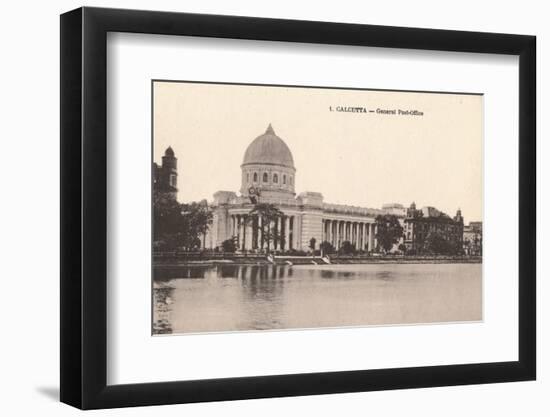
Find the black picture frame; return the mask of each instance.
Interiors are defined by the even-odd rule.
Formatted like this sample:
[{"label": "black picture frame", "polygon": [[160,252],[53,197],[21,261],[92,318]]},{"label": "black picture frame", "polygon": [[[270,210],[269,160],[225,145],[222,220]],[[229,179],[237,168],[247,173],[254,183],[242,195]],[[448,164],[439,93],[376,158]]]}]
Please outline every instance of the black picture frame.
[{"label": "black picture frame", "polygon": [[[289,20],[84,7],[61,15],[61,315],[61,401],[81,409],[89,409],[322,394],[532,380],[536,378],[536,110],[536,38],[532,36]],[[107,96],[106,49],[108,32],[121,32],[312,43],[515,55],[519,57],[519,271],[519,361],[436,366],[248,377],[107,386],[107,275],[106,271],[107,207]]]}]

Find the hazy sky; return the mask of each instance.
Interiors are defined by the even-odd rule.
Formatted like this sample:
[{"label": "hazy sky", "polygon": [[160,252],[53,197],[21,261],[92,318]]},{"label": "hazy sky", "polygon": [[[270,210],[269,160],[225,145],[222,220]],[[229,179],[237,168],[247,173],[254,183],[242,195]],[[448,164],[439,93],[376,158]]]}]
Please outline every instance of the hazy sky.
[{"label": "hazy sky", "polygon": [[[385,203],[399,202],[407,206],[414,200],[418,206],[434,206],[453,216],[460,206],[467,222],[482,219],[482,112],[483,100],[481,96],[466,95],[345,90],[337,89],[299,88],[165,82],[156,82],[154,90],[154,160],[159,163],[166,147],[172,146],[178,159],[178,199],[183,202],[212,198],[213,193],[219,190],[238,191],[241,184],[240,166],[247,146],[258,136],[264,133],[269,123],[290,148],[297,169],[295,184],[296,192],[311,191],[322,192],[325,202],[380,208]],[[423,112],[424,116],[406,116],[371,113],[337,112],[336,106],[376,109],[415,110]]]}]

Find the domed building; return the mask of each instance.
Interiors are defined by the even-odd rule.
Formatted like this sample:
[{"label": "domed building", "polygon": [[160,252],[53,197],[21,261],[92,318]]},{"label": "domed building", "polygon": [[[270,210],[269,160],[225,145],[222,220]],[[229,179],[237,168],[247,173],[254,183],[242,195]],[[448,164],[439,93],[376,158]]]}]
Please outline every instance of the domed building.
[{"label": "domed building", "polygon": [[285,216],[272,225],[280,239],[272,242],[270,248],[277,251],[300,250],[309,250],[311,238],[315,239],[317,249],[322,241],[329,241],[337,250],[343,242],[350,241],[357,249],[370,250],[376,247],[375,230],[375,217],[380,214],[385,214],[388,210],[325,203],[322,194],[318,192],[305,191],[297,195],[295,190],[296,168],[291,150],[282,138],[278,136],[270,123],[264,133],[255,138],[246,149],[241,166],[241,185],[239,195],[232,191],[217,191],[213,197],[213,223],[203,240],[203,247],[213,249],[221,246],[223,241],[234,238],[240,251],[260,251],[264,249],[264,240],[261,235],[262,218],[250,219],[249,212],[259,203],[269,203],[275,205]]}]

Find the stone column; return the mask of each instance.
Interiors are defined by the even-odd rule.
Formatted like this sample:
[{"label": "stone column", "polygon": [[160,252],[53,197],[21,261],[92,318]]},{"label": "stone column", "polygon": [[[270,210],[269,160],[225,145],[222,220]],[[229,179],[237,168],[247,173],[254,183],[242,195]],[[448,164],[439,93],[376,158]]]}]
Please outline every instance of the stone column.
[{"label": "stone column", "polygon": [[[275,219],[272,223],[271,225],[272,235],[275,237],[276,231],[277,233],[277,225],[278,219]],[[271,243],[272,247],[271,245],[272,250],[276,250],[277,248],[278,239],[274,237],[273,241]]]},{"label": "stone column", "polygon": [[244,234],[243,219],[242,215],[239,215],[238,218],[238,237],[239,235],[238,242],[238,248],[242,250],[243,250],[244,241],[243,237]]},{"label": "stone column", "polygon": [[280,238],[281,228],[280,226],[281,220],[280,218],[276,218],[274,224],[274,226],[276,234],[276,238],[274,242],[274,249],[280,249]]},{"label": "stone column", "polygon": [[288,216],[285,216],[285,249],[286,251],[290,250],[291,246],[290,240],[291,226],[290,228],[291,216],[286,215]]},{"label": "stone column", "polygon": [[369,225],[369,249],[371,252],[374,248],[373,247],[374,242],[373,235],[374,229],[374,225],[375,224],[371,223]]},{"label": "stone column", "polygon": [[245,225],[246,229],[246,233],[245,248],[249,250],[253,248],[253,226],[252,219],[249,220],[251,221],[246,222]]},{"label": "stone column", "polygon": [[240,240],[239,231],[240,225],[239,220],[240,220],[238,215],[234,215],[235,219],[235,230],[234,235],[236,238],[235,240],[237,249],[241,248],[240,247]]},{"label": "stone column", "polygon": [[338,250],[340,246],[340,244],[339,246],[340,238],[340,221],[336,219],[334,228],[335,230],[335,246]]},{"label": "stone column", "polygon": [[278,235],[279,236],[277,244],[278,249],[281,250],[283,247],[282,239],[283,231],[283,218],[279,218],[277,221],[277,225]]},{"label": "stone column", "polygon": [[264,230],[263,232],[264,226],[264,219],[260,216],[259,220],[261,228],[259,235],[260,237],[260,248],[263,249],[264,249],[265,244],[264,239]]},{"label": "stone column", "polygon": [[256,249],[259,249],[260,247],[260,220],[259,216],[257,216],[255,221],[256,233]]},{"label": "stone column", "polygon": [[294,222],[293,227],[294,225],[294,238],[295,244],[294,248],[298,250],[301,250],[301,225],[300,216],[298,215],[294,217]]},{"label": "stone column", "polygon": [[378,243],[376,237],[377,230],[377,226],[378,225],[374,224],[374,232],[373,236],[374,240],[373,247],[376,248]]},{"label": "stone column", "polygon": [[246,242],[248,238],[246,220],[244,216],[241,216],[242,230],[242,239],[241,246],[243,251],[246,250]]},{"label": "stone column", "polygon": [[296,249],[296,245],[295,245],[294,241],[296,238],[296,223],[295,216],[289,216],[288,221],[288,248],[291,249]]}]

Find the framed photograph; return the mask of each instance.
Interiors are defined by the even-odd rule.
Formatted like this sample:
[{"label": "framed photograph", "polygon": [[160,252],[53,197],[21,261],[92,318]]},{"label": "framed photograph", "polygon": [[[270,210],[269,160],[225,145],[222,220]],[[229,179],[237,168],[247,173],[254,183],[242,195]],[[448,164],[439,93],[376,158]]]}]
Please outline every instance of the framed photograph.
[{"label": "framed photograph", "polygon": [[61,402],[87,409],[533,380],[536,375],[535,37],[530,36],[242,17],[93,8],[81,8],[61,15]]}]

